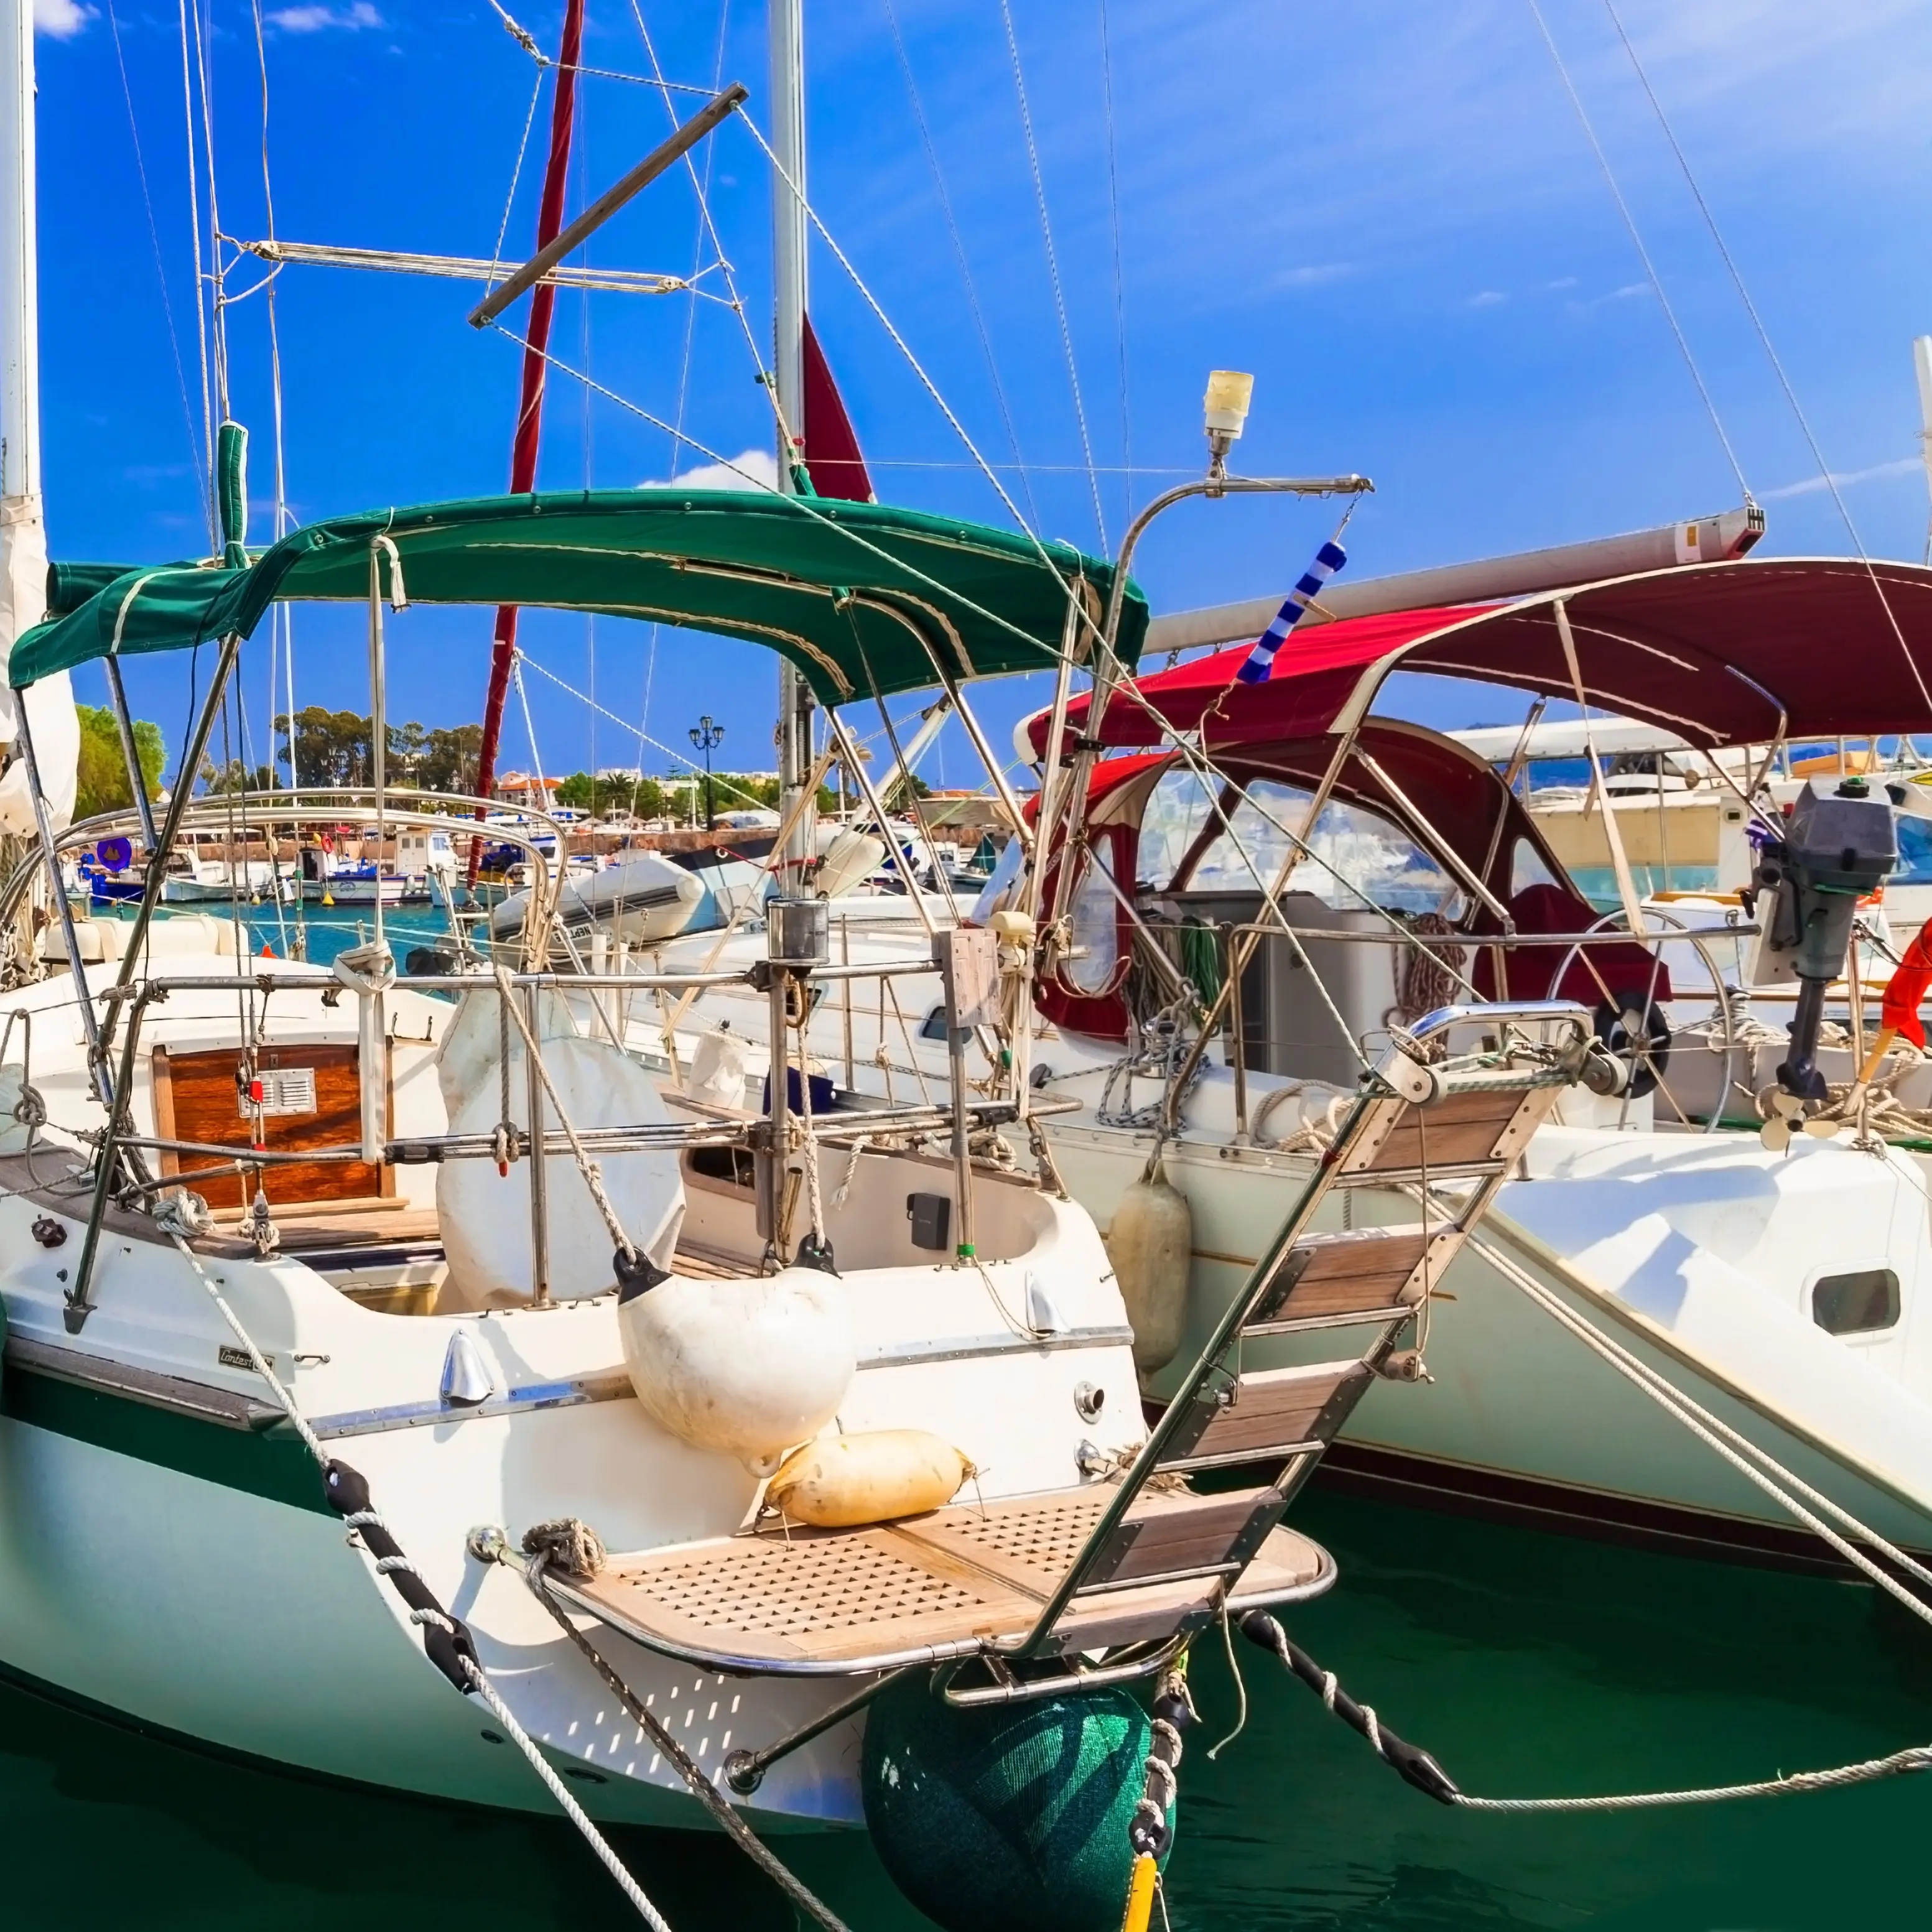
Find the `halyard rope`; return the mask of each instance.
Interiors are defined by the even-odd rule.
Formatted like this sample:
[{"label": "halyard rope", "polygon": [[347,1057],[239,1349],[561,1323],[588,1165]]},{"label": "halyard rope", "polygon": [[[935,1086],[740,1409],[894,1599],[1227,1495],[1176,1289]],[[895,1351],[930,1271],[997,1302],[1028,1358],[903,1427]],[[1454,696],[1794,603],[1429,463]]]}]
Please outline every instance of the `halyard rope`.
[{"label": "halyard rope", "polygon": [[[347,1526],[362,1532],[377,1569],[411,1605],[410,1621],[424,1630],[426,1652],[430,1629],[439,1630],[449,1652],[447,1664],[432,1653],[429,1660],[449,1676],[453,1665],[478,1694],[652,1932],[670,1932],[670,1928],[498,1694],[483,1667],[470,1652],[467,1631],[441,1610],[412,1564],[396,1549],[378,1513],[364,1507],[340,1512]],[[332,1459],[298,1408],[294,1399],[177,1227],[170,1227],[170,1236],[323,1474],[333,1506],[338,1474],[354,1474]],[[374,1549],[372,1533],[393,1546],[387,1556]],[[182,1210],[194,1197],[181,1197]]]}]

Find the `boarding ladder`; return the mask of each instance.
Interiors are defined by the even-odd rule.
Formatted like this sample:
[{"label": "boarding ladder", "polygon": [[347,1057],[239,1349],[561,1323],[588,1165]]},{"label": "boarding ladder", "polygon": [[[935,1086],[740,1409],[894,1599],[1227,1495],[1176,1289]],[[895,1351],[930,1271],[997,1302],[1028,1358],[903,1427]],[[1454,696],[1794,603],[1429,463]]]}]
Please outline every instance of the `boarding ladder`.
[{"label": "boarding ladder", "polygon": [[[559,1594],[650,1648],[716,1671],[830,1676],[944,1665],[952,1702],[1004,1702],[1150,1674],[1219,1614],[1312,1596],[1333,1580],[1330,1559],[1280,1520],[1558,1099],[1582,1075],[1591,1046],[1588,1015],[1574,1003],[1552,1001],[1442,1009],[1410,1029],[1373,1072],[1280,1229],[1129,1466],[1112,1478],[988,1506],[955,1506],[891,1524],[856,1529],[741,1534],[614,1558],[595,1579],[553,1578]],[[1243,1346],[1253,1339],[1346,1328],[1371,1331],[1368,1346],[1344,1359],[1249,1372]],[[1349,1189],[1405,1196],[1419,1210],[1416,1220],[1339,1232],[1314,1232],[1324,1202]],[[1254,1470],[1265,1480],[1203,1494],[1187,1480],[1201,1472]]]}]

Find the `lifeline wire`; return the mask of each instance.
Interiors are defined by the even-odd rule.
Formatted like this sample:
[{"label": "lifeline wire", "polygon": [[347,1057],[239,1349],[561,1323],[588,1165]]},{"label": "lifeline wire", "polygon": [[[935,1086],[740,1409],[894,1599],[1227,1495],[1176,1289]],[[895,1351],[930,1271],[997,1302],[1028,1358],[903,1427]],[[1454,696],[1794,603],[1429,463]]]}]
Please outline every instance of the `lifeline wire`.
[{"label": "lifeline wire", "polygon": [[1101,551],[1108,550],[1106,523],[1058,265],[1042,172],[1017,40],[1008,0],[1000,0],[1001,16],[1010,59],[1059,331],[1068,374],[1071,395],[1088,473]]},{"label": "lifeline wire", "polygon": [[1839,488],[1838,480],[1830,470],[1760,314],[1635,48],[1612,0],[1604,0],[1606,10],[1663,131],[1786,400],[1868,575],[1923,700],[1932,709],[1932,693],[1906,640]]},{"label": "lifeline wire", "polygon": [[1528,4],[1600,166],[1627,230],[1746,501],[1753,500],[1740,463],[1646,246],[1586,110],[1546,21],[1538,0],[1527,0]]}]

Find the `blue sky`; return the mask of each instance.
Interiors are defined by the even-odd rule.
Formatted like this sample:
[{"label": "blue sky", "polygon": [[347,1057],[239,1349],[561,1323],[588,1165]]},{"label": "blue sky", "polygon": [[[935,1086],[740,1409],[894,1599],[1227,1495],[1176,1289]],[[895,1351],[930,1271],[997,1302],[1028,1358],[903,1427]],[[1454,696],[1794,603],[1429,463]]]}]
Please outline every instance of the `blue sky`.
[{"label": "blue sky", "polygon": [[[1090,549],[1118,537],[1130,507],[1199,464],[1202,378],[1216,364],[1253,370],[1256,401],[1238,464],[1252,472],[1364,470],[1379,487],[1352,526],[1350,574],[1366,576],[1646,526],[1733,504],[1739,490],[1525,0],[1322,4],[1106,0],[1117,202],[1110,182],[1099,0],[1029,0],[1013,9],[1086,427],[1082,445],[1000,9],[988,0],[894,0],[999,376],[995,391],[881,0],[806,0],[812,200],[988,459],[1030,520]],[[1925,6],[1891,0],[1623,0],[1622,15],[1870,552],[1918,558],[1928,524],[1909,343],[1931,328],[1932,46]],[[38,0],[44,428],[50,546],[56,556],[143,561],[202,551],[199,374],[178,23],[150,0]],[[540,76],[484,0],[263,0],[276,232],[290,239],[480,256],[529,251],[549,107],[547,76],[520,178],[518,151]],[[518,350],[464,323],[473,293],[462,284],[291,266],[278,282],[289,496],[301,518],[504,487]],[[1780,553],[1846,552],[1850,539],[1599,0],[1543,0],[1546,16],[1606,149]],[[704,278],[706,297],[562,296],[553,350],[625,399],[731,458],[770,440],[752,346],[770,339],[768,176],[749,134],[728,124],[711,152],[712,212],[731,268]],[[546,766],[632,763],[638,723],[675,746],[701,711],[726,724],[725,762],[769,765],[772,661],[754,649],[667,633],[552,617],[526,620],[532,657],[630,725],[593,714],[540,676],[530,695]],[[998,521],[1008,514],[835,259],[818,245],[811,306],[884,496]],[[1334,520],[1328,508],[1248,503],[1183,509],[1149,538],[1137,570],[1157,610],[1263,593],[1292,580]],[[766,123],[763,8],[590,0],[586,65],[647,74],[640,12],[673,79],[741,78]],[[684,472],[706,460],[628,410],[559,376],[550,391],[542,482],[620,488]],[[212,6],[216,184],[228,234],[264,234],[262,104],[253,11],[232,0]],[[392,631],[392,716],[455,724],[481,712],[489,614],[422,612]],[[663,98],[631,80],[584,81],[573,209],[662,136]],[[689,274],[702,257],[693,190],[681,176],[658,182],[591,244],[593,263]],[[228,315],[233,410],[254,432],[256,537],[267,531],[272,417],[262,295]],[[297,616],[297,701],[364,705],[360,626],[351,613]],[[136,706],[176,732],[187,701],[182,665],[136,676]],[[1436,722],[1490,722],[1496,700],[1431,692]],[[980,700],[998,736],[1036,697],[1006,686]],[[248,687],[256,748],[269,710],[260,649]],[[554,46],[560,8],[510,8]],[[974,782],[964,743],[946,736],[944,777]],[[520,720],[506,756],[528,762]]]}]

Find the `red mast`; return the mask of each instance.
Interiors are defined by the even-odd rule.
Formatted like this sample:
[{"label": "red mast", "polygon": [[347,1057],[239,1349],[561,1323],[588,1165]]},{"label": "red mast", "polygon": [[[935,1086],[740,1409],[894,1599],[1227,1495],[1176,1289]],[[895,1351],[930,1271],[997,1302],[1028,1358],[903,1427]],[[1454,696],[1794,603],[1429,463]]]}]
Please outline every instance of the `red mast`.
[{"label": "red mast", "polygon": [[[584,0],[567,0],[559,56],[549,149],[538,222],[535,253],[553,242],[562,227],[571,148],[578,69],[580,58]],[[533,290],[526,328],[519,405],[513,440],[509,490],[514,495],[535,488],[545,382],[545,357],[555,305],[555,286],[546,280]],[[487,799],[493,786],[502,717],[514,662],[518,608],[506,604],[497,610],[489,683],[480,746],[477,787],[478,795]],[[483,842],[472,840],[467,879],[473,886],[480,862]]]}]

